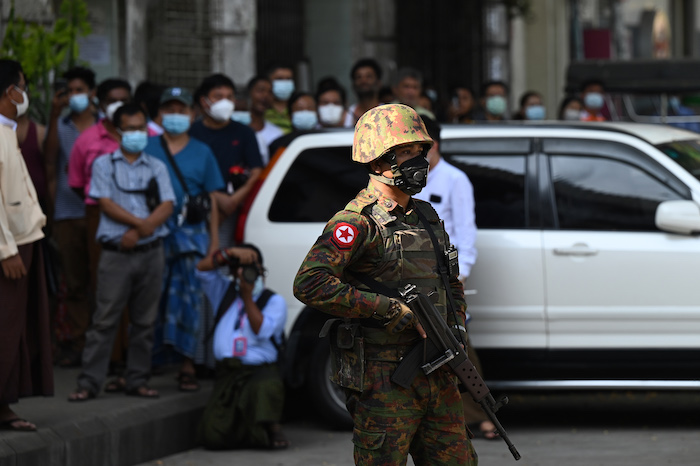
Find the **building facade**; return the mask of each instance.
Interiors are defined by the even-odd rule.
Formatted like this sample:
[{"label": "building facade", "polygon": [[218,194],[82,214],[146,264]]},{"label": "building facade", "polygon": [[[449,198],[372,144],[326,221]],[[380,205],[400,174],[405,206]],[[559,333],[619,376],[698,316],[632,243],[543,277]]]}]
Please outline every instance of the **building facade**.
[{"label": "building facade", "polygon": [[[384,67],[384,84],[391,84],[392,76],[400,66],[411,66],[424,72],[425,82],[434,87],[445,103],[454,84],[466,85],[476,90],[485,80],[502,80],[509,83],[511,110],[515,110],[520,95],[530,89],[542,94],[550,117],[564,94],[566,66],[573,60],[593,58],[619,60],[646,57],[700,57],[700,0],[443,0],[432,2],[418,0],[169,0],[87,0],[93,32],[81,40],[81,57],[95,69],[100,79],[120,75],[135,84],[146,79],[163,84],[175,84],[191,88],[212,71],[229,74],[242,91],[250,77],[263,72],[273,63],[288,63],[297,69],[297,88],[312,91],[321,77],[334,76],[351,91],[349,72],[355,60],[367,56],[376,58]],[[17,15],[32,21],[49,23],[61,0],[25,0],[16,4]],[[9,0],[0,0],[4,21],[9,11]]]}]

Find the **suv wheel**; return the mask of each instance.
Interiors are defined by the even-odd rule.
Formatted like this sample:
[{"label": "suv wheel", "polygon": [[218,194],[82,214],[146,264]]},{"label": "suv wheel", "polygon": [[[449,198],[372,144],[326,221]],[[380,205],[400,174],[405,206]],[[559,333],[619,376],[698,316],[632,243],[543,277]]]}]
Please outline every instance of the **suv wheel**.
[{"label": "suv wheel", "polygon": [[352,421],[345,405],[345,391],[330,380],[331,371],[330,358],[330,350],[329,343],[327,338],[322,338],[315,347],[312,356],[309,367],[308,387],[311,398],[318,414],[322,418],[334,428],[345,429],[352,427]]}]

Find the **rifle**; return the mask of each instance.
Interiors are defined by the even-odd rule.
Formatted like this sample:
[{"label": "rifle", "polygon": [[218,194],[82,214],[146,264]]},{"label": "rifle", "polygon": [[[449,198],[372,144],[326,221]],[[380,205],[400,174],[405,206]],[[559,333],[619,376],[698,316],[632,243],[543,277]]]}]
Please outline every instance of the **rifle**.
[{"label": "rifle", "polygon": [[392,376],[391,380],[404,388],[408,388],[416,374],[418,367],[421,367],[426,375],[447,364],[457,376],[463,386],[467,388],[473,399],[480,404],[487,416],[496,427],[497,432],[507,445],[515,460],[519,460],[521,456],[511,441],[495,414],[500,408],[508,403],[508,399],[505,395],[496,402],[489,389],[467,356],[466,349],[458,341],[449,328],[430,298],[434,291],[427,296],[415,291],[416,285],[407,284],[399,293],[407,306],[411,309],[426,332],[427,338],[424,342],[418,343],[403,359]]}]

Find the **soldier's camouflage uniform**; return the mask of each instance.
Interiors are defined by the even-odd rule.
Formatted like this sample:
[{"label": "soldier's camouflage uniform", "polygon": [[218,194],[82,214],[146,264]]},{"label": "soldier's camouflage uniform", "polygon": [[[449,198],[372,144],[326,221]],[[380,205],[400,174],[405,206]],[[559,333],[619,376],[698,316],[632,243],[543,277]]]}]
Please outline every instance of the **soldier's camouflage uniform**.
[{"label": "soldier's camouflage uniform", "polygon": [[[294,295],[309,306],[360,325],[361,329],[343,349],[338,349],[338,336],[331,332],[334,368],[333,381],[346,388],[346,404],[354,423],[353,439],[355,463],[365,465],[404,465],[410,452],[416,465],[477,465],[477,458],[467,434],[456,376],[445,366],[427,376],[420,369],[409,390],[390,381],[399,359],[421,339],[415,329],[407,329],[395,335],[385,330],[381,320],[372,317],[375,312],[383,315],[390,305],[389,297],[371,291],[356,279],[352,272],[364,273],[394,290],[411,282],[422,292],[437,291],[439,298],[436,304],[450,327],[464,326],[466,305],[457,273],[450,277],[451,293],[457,305],[457,323],[447,308],[447,295],[437,270],[435,254],[430,237],[419,219],[416,208],[425,215],[442,248],[450,243],[441,221],[429,203],[411,199],[405,212],[403,207],[382,193],[371,183],[331,219],[301,265],[294,283]],[[394,119],[391,128],[401,132],[407,129]],[[358,144],[358,130],[363,122],[361,118],[356,129],[355,144]],[[418,125],[423,126],[416,115]]]}]

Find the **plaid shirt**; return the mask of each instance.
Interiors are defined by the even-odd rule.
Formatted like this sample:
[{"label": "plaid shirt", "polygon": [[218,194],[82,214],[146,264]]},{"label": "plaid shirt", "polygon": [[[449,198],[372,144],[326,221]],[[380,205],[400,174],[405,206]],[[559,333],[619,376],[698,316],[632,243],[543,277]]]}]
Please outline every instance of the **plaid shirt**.
[{"label": "plaid shirt", "polygon": [[[147,218],[150,214],[144,194],[123,192],[123,190],[141,190],[145,189],[150,179],[155,176],[159,187],[161,202],[174,201],[175,199],[167,168],[164,163],[149,155],[142,153],[136,161],[129,163],[119,149],[113,153],[98,157],[94,162],[89,195],[92,199],[108,198],[133,215],[140,218]],[[131,227],[125,224],[119,223],[102,212],[96,238],[98,242],[108,242],[118,244],[123,236]],[[138,244],[145,244],[168,234],[168,228],[163,224],[158,227],[152,236],[139,239]]]}]

